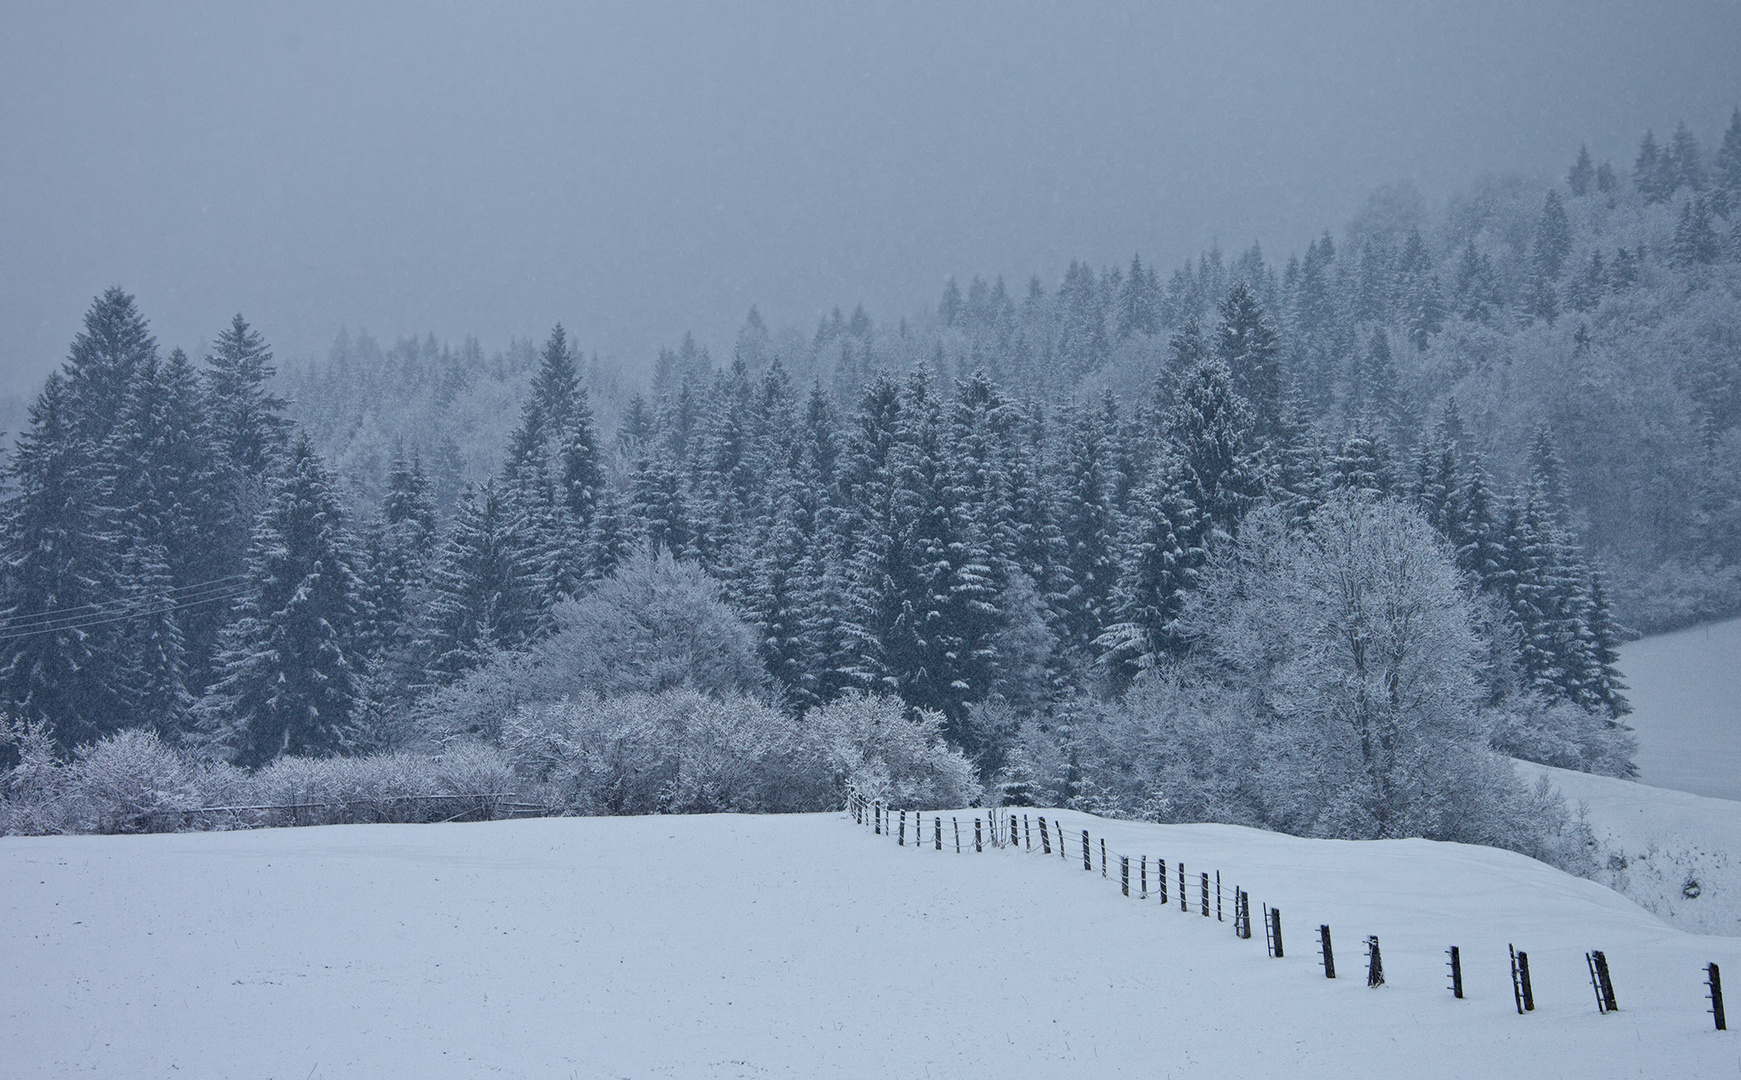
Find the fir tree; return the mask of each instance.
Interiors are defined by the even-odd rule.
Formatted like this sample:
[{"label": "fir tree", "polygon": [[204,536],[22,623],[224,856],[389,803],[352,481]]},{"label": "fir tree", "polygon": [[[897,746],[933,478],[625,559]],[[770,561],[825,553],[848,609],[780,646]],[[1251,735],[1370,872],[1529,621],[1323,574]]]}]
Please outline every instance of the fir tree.
[{"label": "fir tree", "polygon": [[541,631],[544,615],[540,565],[511,502],[495,484],[487,483],[478,489],[465,492],[454,525],[431,575],[430,596],[419,644],[430,679],[445,682],[477,666],[497,650],[513,650],[529,644]]},{"label": "fir tree", "polygon": [[1572,230],[1570,221],[1557,191],[1550,189],[1545,198],[1543,209],[1537,223],[1532,250],[1532,257],[1536,271],[1550,281],[1557,281],[1563,273],[1564,263],[1570,252],[1572,243]]},{"label": "fir tree", "polygon": [[1266,440],[1273,439],[1278,433],[1284,388],[1281,373],[1280,352],[1276,337],[1255,297],[1243,283],[1235,285],[1221,305],[1216,345],[1217,355],[1231,374],[1234,389],[1251,407],[1256,437]]},{"label": "fir tree", "polygon": [[1741,109],[1735,109],[1715,157],[1712,184],[1714,210],[1726,216],[1741,208]]},{"label": "fir tree", "polygon": [[1206,535],[1231,537],[1236,534],[1239,520],[1261,489],[1260,469],[1249,447],[1253,423],[1249,407],[1233,388],[1231,374],[1218,358],[1201,364],[1186,375],[1167,423],[1168,446],[1180,464],[1181,485],[1186,497],[1205,519]]},{"label": "fir tree", "polygon": [[1121,575],[1114,597],[1115,620],[1095,643],[1100,652],[1098,663],[1119,689],[1161,657],[1180,655],[1186,643],[1175,627],[1189,594],[1196,588],[1205,556],[1205,523],[1186,494],[1180,470],[1175,463],[1165,462],[1142,488],[1136,512],[1131,515],[1125,539]]},{"label": "fir tree", "polygon": [[361,584],[354,570],[356,558],[331,481],[304,435],[290,449],[285,471],[255,529],[248,565],[249,591],[238,606],[237,620],[224,630],[219,655],[219,680],[196,707],[202,726],[241,766],[258,767],[284,754],[322,756],[340,752],[350,736],[364,664],[352,645],[364,614]]},{"label": "fir tree", "polygon": [[1594,182],[1595,170],[1586,145],[1581,145],[1578,157],[1568,173],[1567,180],[1568,189],[1574,197],[1583,197],[1591,192]]}]

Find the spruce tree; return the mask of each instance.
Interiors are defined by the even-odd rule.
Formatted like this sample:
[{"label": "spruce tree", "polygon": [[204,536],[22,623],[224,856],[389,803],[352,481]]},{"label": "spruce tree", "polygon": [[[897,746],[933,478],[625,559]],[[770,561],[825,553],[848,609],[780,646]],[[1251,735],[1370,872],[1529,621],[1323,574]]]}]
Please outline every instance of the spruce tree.
[{"label": "spruce tree", "polygon": [[1233,388],[1231,375],[1218,357],[1202,363],[1185,376],[1166,424],[1169,449],[1179,462],[1183,492],[1204,518],[1207,534],[1210,538],[1235,536],[1241,516],[1261,492],[1261,468],[1251,448],[1253,420],[1249,406]]},{"label": "spruce tree", "polygon": [[1207,555],[1205,523],[1185,492],[1181,471],[1175,461],[1163,461],[1140,490],[1136,511],[1130,517],[1123,543],[1122,571],[1113,600],[1114,621],[1094,642],[1100,654],[1097,663],[1119,689],[1160,658],[1179,655],[1187,644],[1175,627],[1190,593],[1195,589]]},{"label": "spruce tree", "polygon": [[1712,182],[1714,210],[1727,216],[1741,209],[1741,109],[1735,109],[1715,157]]},{"label": "spruce tree", "polygon": [[196,707],[202,728],[240,765],[257,768],[283,754],[323,756],[341,752],[351,734],[364,663],[355,646],[357,630],[366,615],[354,552],[333,484],[305,436],[298,437],[290,449],[283,476],[275,484],[270,502],[256,525],[248,561],[249,589],[221,638],[217,682]]},{"label": "spruce tree", "polygon": [[543,623],[542,567],[526,536],[524,524],[504,492],[490,481],[478,489],[468,489],[460,504],[455,522],[430,578],[430,596],[419,644],[428,678],[437,682],[448,681],[483,663],[496,651],[523,648],[539,634]]},{"label": "spruce tree", "polygon": [[1237,283],[1220,306],[1220,321],[1216,343],[1216,354],[1231,374],[1234,389],[1247,403],[1253,414],[1254,431],[1259,440],[1272,440],[1278,435],[1284,394],[1279,347],[1276,334],[1254,296],[1244,283]]},{"label": "spruce tree", "polygon": [[1578,156],[1568,173],[1567,186],[1574,197],[1583,197],[1591,192],[1594,182],[1595,170],[1586,145],[1581,144]]},{"label": "spruce tree", "polygon": [[1533,263],[1538,273],[1550,281],[1557,281],[1562,275],[1565,261],[1570,253],[1572,242],[1572,226],[1557,190],[1550,189],[1545,198],[1543,209],[1536,226],[1532,250]]}]

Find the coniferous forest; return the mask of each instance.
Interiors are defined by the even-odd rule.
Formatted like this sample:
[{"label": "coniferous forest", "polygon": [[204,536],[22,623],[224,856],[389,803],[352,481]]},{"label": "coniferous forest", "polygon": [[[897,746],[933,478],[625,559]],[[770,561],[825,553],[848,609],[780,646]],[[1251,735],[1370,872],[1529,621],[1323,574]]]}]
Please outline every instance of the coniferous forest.
[{"label": "coniferous forest", "polygon": [[[1741,111],[1708,148],[1683,125],[1618,165],[1581,153],[1555,185],[1494,178],[1432,210],[1406,185],[1379,190],[1346,229],[1284,259],[1211,251],[1179,267],[1072,265],[1061,282],[950,279],[934,309],[884,321],[835,309],[812,332],[768,327],[753,308],[727,358],[684,338],[645,377],[583,351],[560,326],[488,358],[477,344],[342,335],[327,362],[278,371],[269,343],[239,314],[199,359],[160,349],[134,299],[118,287],[96,298],[6,462],[0,675],[16,801],[32,767],[68,779],[144,728],[193,803],[296,758],[433,759],[469,746],[565,808],[586,811],[807,808],[846,776],[923,798],[1055,803],[1160,820],[1224,820],[1333,836],[1429,835],[1546,851],[1539,794],[1516,789],[1501,754],[1623,776],[1633,767],[1616,651],[1627,635],[1741,611]],[[703,743],[746,765],[697,781]]]}]

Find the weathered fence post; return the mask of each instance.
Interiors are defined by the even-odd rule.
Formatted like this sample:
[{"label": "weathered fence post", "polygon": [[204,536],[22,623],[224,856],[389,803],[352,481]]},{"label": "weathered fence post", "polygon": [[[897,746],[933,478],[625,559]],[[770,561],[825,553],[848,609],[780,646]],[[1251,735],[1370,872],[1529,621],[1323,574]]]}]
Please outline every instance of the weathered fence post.
[{"label": "weathered fence post", "polygon": [[1464,998],[1460,957],[1460,948],[1454,945],[1448,948],[1448,966],[1450,970],[1451,988],[1454,998],[1459,1000]]},{"label": "weathered fence post", "polygon": [[1719,968],[1717,963],[1713,962],[1707,965],[1707,979],[1708,995],[1711,1002],[1711,1011],[1717,1031],[1726,1031],[1726,1023]]},{"label": "weathered fence post", "polygon": [[899,831],[897,835],[898,842],[898,846],[904,846],[905,829],[907,813],[903,808],[900,813],[899,827]]},{"label": "weathered fence post", "polygon": [[1148,895],[1148,878],[1147,861],[1146,856],[1140,856],[1140,891],[1139,898],[1146,899]]},{"label": "weathered fence post", "polygon": [[882,835],[883,831],[882,806],[881,801],[877,800],[874,804],[873,811],[873,819],[874,835]]},{"label": "weathered fence post", "polygon": [[1032,852],[1032,838],[1028,815],[1024,814],[1022,816],[1024,842],[1025,840],[1025,850]]},{"label": "weathered fence post", "polygon": [[1188,898],[1184,864],[1181,860],[1178,864],[1178,894],[1182,913],[1188,913]]},{"label": "weathered fence post", "polygon": [[1322,963],[1326,979],[1336,979],[1331,933],[1328,924],[1321,924],[1320,929]]},{"label": "weathered fence post", "polygon": [[1205,872],[1200,875],[1201,882],[1200,903],[1200,909],[1202,916],[1206,918],[1210,916],[1209,903],[1209,874]]},{"label": "weathered fence post", "polygon": [[1162,906],[1169,905],[1168,888],[1168,871],[1166,861],[1162,859],[1157,859],[1157,883],[1158,897]]},{"label": "weathered fence post", "polygon": [[1107,852],[1104,837],[1099,842],[1100,850],[1101,866],[1103,879],[1107,877]]},{"label": "weathered fence post", "polygon": [[1092,871],[1092,866],[1091,847],[1089,833],[1087,830],[1082,830],[1082,853],[1085,871]]},{"label": "weathered fence post", "polygon": [[958,817],[952,817],[952,823],[953,827],[956,853],[961,853],[961,840],[959,822]]},{"label": "weathered fence post", "polygon": [[1283,958],[1284,954],[1283,950],[1281,916],[1280,909],[1264,905],[1264,917],[1266,925],[1266,942],[1271,958]]},{"label": "weathered fence post", "polygon": [[1129,861],[1128,856],[1121,856],[1121,884],[1122,892],[1125,897],[1129,897],[1130,893],[1130,888]]},{"label": "weathered fence post", "polygon": [[934,817],[934,832],[935,850],[941,851],[943,846],[943,841],[940,816]]},{"label": "weathered fence post", "polygon": [[1511,956],[1511,969],[1514,988],[1514,1001],[1519,1015],[1534,1010],[1534,1003],[1529,974],[1527,953],[1515,949],[1515,946],[1508,946]]},{"label": "weathered fence post", "polygon": [[1601,950],[1594,950],[1586,953],[1586,960],[1597,1002],[1599,1014],[1617,1011],[1618,1007],[1605,955]]},{"label": "weathered fence post", "polygon": [[1368,935],[1367,944],[1369,953],[1368,964],[1368,977],[1367,984],[1369,988],[1377,987],[1383,985],[1385,981],[1383,971],[1379,940],[1376,935]]},{"label": "weathered fence post", "polygon": [[1043,854],[1050,856],[1051,852],[1051,843],[1046,820],[1042,815],[1038,820],[1041,833]]},{"label": "weathered fence post", "polygon": [[1218,869],[1215,873],[1216,920],[1219,922],[1224,921],[1222,913],[1223,906],[1222,899],[1222,884]]},{"label": "weathered fence post", "polygon": [[983,852],[981,825],[981,820],[977,815],[974,821],[974,840],[976,852]]}]

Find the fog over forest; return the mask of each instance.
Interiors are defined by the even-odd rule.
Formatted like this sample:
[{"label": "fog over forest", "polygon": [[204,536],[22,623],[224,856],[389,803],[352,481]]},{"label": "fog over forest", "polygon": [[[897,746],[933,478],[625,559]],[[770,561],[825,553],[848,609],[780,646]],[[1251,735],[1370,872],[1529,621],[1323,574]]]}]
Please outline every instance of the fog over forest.
[{"label": "fog over forest", "polygon": [[323,358],[341,327],[389,340],[405,335],[477,336],[489,352],[563,322],[579,346],[643,372],[688,330],[722,357],[752,303],[772,326],[812,327],[819,313],[860,304],[886,324],[933,304],[947,276],[1059,280],[1072,259],[1121,266],[1134,251],[1165,267],[1211,246],[1297,253],[1325,227],[1338,231],[1376,186],[1410,179],[1433,205],[1492,171],[1555,178],[1584,139],[1597,158],[1629,159],[1641,131],[1683,120],[1702,133],[1718,131],[1741,92],[1741,9],[1730,3],[1333,3],[1308,5],[890,5],[822,10],[806,4],[226,5],[10,3],[0,13],[0,388],[27,397],[59,360],[89,298],[117,283],[136,294],[161,343],[198,354],[240,309],[288,361]]}]

